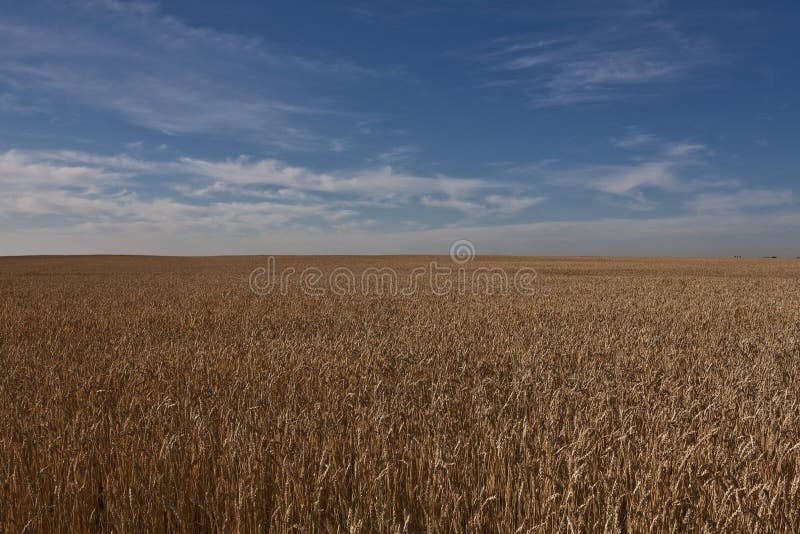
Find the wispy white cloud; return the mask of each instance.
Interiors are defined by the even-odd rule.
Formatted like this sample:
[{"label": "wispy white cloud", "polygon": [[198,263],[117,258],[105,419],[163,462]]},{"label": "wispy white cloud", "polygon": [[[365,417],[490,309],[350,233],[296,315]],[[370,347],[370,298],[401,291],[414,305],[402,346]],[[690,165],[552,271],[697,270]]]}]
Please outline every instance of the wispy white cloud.
[{"label": "wispy white cloud", "polygon": [[625,149],[634,149],[653,144],[659,140],[654,135],[646,133],[638,132],[619,138],[613,140],[613,144],[618,147]]},{"label": "wispy white cloud", "polygon": [[380,198],[389,196],[402,197],[433,193],[440,193],[455,197],[462,197],[491,186],[490,182],[479,179],[455,178],[441,175],[432,177],[418,176],[397,171],[389,166],[354,171],[316,172],[308,168],[291,166],[274,159],[253,160],[242,157],[232,160],[212,161],[190,158],[181,158],[179,167],[183,172],[212,179],[216,181],[240,184],[277,186],[296,190],[358,195],[363,197]]},{"label": "wispy white cloud", "polygon": [[[61,252],[235,253],[263,251],[268,246],[269,252],[445,252],[448,241],[469,237],[485,252],[609,254],[613,253],[666,254],[672,251],[699,253],[762,253],[761,236],[800,231],[800,217],[794,208],[791,190],[743,189],[712,191],[670,174],[670,169],[645,163],[633,169],[615,169],[591,187],[624,197],[648,186],[697,195],[685,201],[692,214],[644,218],[591,218],[490,225],[493,217],[522,212],[545,201],[539,196],[495,191],[491,182],[454,178],[409,176],[392,170],[319,173],[272,160],[207,162],[202,160],[144,161],[125,155],[108,156],[66,151],[10,151],[0,154],[0,185],[7,194],[0,198],[0,216],[6,223],[0,235],[0,253]],[[466,221],[410,226],[408,232],[384,227],[381,221],[362,212],[382,197],[398,193],[405,185],[392,185],[396,177],[419,195],[409,199],[418,215],[421,209],[451,209],[470,216]],[[196,182],[180,179],[181,191],[154,194],[138,187],[143,176],[191,176]],[[763,250],[764,254],[786,254],[788,250]],[[714,237],[714,251],[708,252],[709,237]]]},{"label": "wispy white cloud", "polygon": [[620,195],[627,195],[637,190],[648,187],[669,190],[677,188],[679,182],[673,171],[674,163],[666,161],[651,161],[629,165],[592,165],[577,168],[567,171],[566,175],[558,179],[560,183],[565,184],[583,185],[605,193]]},{"label": "wispy white cloud", "polygon": [[0,93],[0,113],[21,114],[19,115],[39,114],[44,113],[44,110],[40,107],[32,105],[27,103],[23,103],[18,96],[10,93]]},{"label": "wispy white cloud", "polygon": [[[287,149],[308,149],[324,147],[330,142],[321,117],[335,114],[340,122],[351,116],[354,123],[357,116],[325,94],[313,91],[311,87],[343,87],[366,78],[395,75],[389,71],[372,70],[342,59],[327,57],[304,57],[271,48],[259,39],[190,25],[161,11],[157,3],[110,0],[85,0],[72,6],[54,6],[55,11],[63,10],[59,25],[0,17],[0,86],[5,83],[15,95],[26,95],[26,101],[50,101],[51,96],[68,98],[85,106],[109,110],[133,124],[166,133],[221,135]],[[21,109],[13,94],[0,99],[9,108]],[[97,23],[89,25],[83,23],[88,16]],[[50,112],[58,115],[59,109],[51,106]]]},{"label": "wispy white cloud", "polygon": [[723,193],[703,193],[687,201],[687,206],[695,212],[703,213],[737,212],[743,210],[780,207],[794,204],[793,192],[788,190],[748,189],[744,189],[733,192]]},{"label": "wispy white cloud", "polygon": [[647,197],[646,192],[655,189],[666,191],[675,191],[681,187],[681,182],[675,174],[675,162],[665,161],[646,161],[627,165],[611,165],[601,164],[573,166],[551,173],[549,181],[556,185],[577,187],[587,189],[622,198],[630,209],[639,210],[648,210],[655,207],[654,202]]},{"label": "wispy white cloud", "polygon": [[452,209],[474,217],[502,216],[509,216],[521,212],[546,200],[544,196],[509,196],[494,194],[468,200],[467,199],[450,197],[440,198],[429,196],[422,196],[421,201],[422,205],[427,207]]},{"label": "wispy white cloud", "polygon": [[149,2],[129,0],[122,1],[118,0],[82,0],[83,7],[106,10],[118,13],[141,14],[149,15],[157,13],[159,9],[157,2]]},{"label": "wispy white cloud", "polygon": [[450,197],[438,198],[426,195],[421,198],[421,204],[426,207],[435,208],[453,209],[469,215],[478,216],[485,216],[489,211],[487,207],[483,204],[473,201]]},{"label": "wispy white cloud", "polygon": [[344,139],[334,139],[329,142],[329,147],[330,151],[335,153],[339,153],[347,151],[350,146],[348,140]]},{"label": "wispy white cloud", "polygon": [[60,164],[56,162],[64,156],[60,153],[44,152],[30,152],[15,150],[11,150],[0,155],[0,183],[3,187],[5,197],[9,198],[18,190],[43,186],[54,187],[85,187],[114,182],[128,174],[125,169],[99,167],[92,163],[73,158],[70,164]]},{"label": "wispy white cloud", "polygon": [[552,107],[614,100],[630,96],[643,89],[647,91],[687,79],[690,72],[714,62],[717,55],[713,42],[705,38],[690,36],[680,31],[654,7],[645,10],[599,11],[584,14],[574,26],[582,29],[571,34],[549,37],[512,37],[448,54],[488,65],[487,75],[492,74],[494,79],[482,83],[483,87],[516,86],[525,90],[531,107]]},{"label": "wispy white cloud", "polygon": [[[107,156],[71,150],[42,150],[28,153],[43,161],[54,163],[74,165],[88,165],[96,167],[100,167],[126,173],[138,172],[151,170],[156,167],[156,163],[133,157],[126,155]],[[20,154],[25,155],[27,152],[10,151],[11,154]]]},{"label": "wispy white cloud", "polygon": [[628,208],[641,211],[656,208],[657,202],[649,193],[656,192],[679,194],[692,194],[698,192],[742,188],[741,181],[732,178],[708,176],[708,161],[714,152],[703,144],[684,142],[669,142],[649,133],[635,130],[626,136],[612,139],[614,145],[629,152],[629,161],[615,164],[575,164],[563,163],[557,166],[541,167],[539,174],[544,176],[548,182],[556,185],[584,188],[623,199]]},{"label": "wispy white cloud", "polygon": [[702,191],[737,188],[741,187],[741,181],[734,179],[703,177],[681,177],[687,167],[687,162],[671,160],[647,160],[630,164],[610,165],[601,164],[573,166],[551,173],[549,180],[556,185],[577,187],[596,191],[624,200],[628,208],[636,210],[649,210],[658,206],[658,200],[648,193],[657,192],[679,194],[684,195]]},{"label": "wispy white cloud", "polygon": [[[542,197],[504,195],[499,193],[507,187],[486,180],[445,176],[421,176],[397,171],[391,167],[320,172],[271,159],[252,160],[245,158],[217,161],[188,158],[165,161],[148,161],[125,155],[106,156],[72,151],[30,151],[12,150],[0,154],[0,185],[7,194],[0,204],[0,217],[13,218],[19,228],[38,224],[33,218],[45,215],[58,218],[56,224],[128,223],[162,225],[166,229],[181,231],[203,227],[215,233],[257,231],[276,225],[302,224],[313,226],[323,221],[337,221],[358,216],[363,220],[362,211],[392,207],[416,212],[426,208],[454,208],[472,217],[512,215],[543,201]],[[157,191],[146,185],[156,179],[163,185]],[[42,224],[54,224],[52,219]]]},{"label": "wispy white cloud", "polygon": [[709,149],[703,144],[682,143],[675,143],[667,146],[666,148],[666,152],[669,156],[676,157],[682,157],[698,155],[708,153]]},{"label": "wispy white cloud", "polygon": [[497,216],[501,217],[513,215],[544,202],[548,198],[541,196],[509,196],[497,194],[491,194],[470,199],[450,197],[440,198],[426,195],[421,198],[421,204],[426,207],[452,209],[474,217],[482,217]]},{"label": "wispy white cloud", "polygon": [[704,144],[693,142],[668,142],[653,134],[633,128],[629,134],[621,137],[612,139],[612,144],[617,147],[627,150],[653,152],[659,153],[664,157],[672,159],[685,159],[695,158],[712,155],[713,151]]},{"label": "wispy white cloud", "polygon": [[539,204],[547,200],[547,197],[541,196],[517,196],[495,195],[490,195],[485,198],[486,203],[493,207],[500,215],[508,215],[517,213]]},{"label": "wispy white cloud", "polygon": [[395,147],[380,153],[376,158],[377,161],[384,163],[390,163],[407,160],[411,158],[415,155],[420,152],[420,147],[413,145],[405,145],[401,146]]},{"label": "wispy white cloud", "polygon": [[555,158],[547,158],[542,160],[530,163],[526,163],[520,164],[512,162],[500,162],[503,164],[495,166],[505,167],[510,174],[517,175],[523,175],[534,176],[541,175],[545,170],[550,169],[562,162],[562,160]]},{"label": "wispy white cloud", "polygon": [[102,223],[146,223],[173,230],[206,228],[214,232],[255,231],[273,225],[314,217],[330,220],[339,220],[357,213],[353,210],[318,201],[305,201],[304,197],[277,191],[269,201],[248,193],[245,200],[220,200],[209,198],[202,202],[188,202],[183,199],[143,191],[137,182],[137,176],[142,174],[180,172],[181,163],[144,162],[125,156],[102,156],[66,151],[11,151],[0,154],[0,185],[6,193],[0,201],[0,217],[14,218],[17,227],[23,219],[45,215],[59,217],[55,223],[50,219],[49,225],[82,225]]}]

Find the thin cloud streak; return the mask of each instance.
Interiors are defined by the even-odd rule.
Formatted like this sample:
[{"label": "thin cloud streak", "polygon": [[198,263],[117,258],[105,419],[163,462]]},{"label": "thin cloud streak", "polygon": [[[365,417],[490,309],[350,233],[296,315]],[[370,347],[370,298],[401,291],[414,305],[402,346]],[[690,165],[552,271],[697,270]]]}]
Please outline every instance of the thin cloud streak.
[{"label": "thin cloud streak", "polygon": [[664,88],[686,79],[692,71],[715,63],[718,55],[714,44],[708,38],[687,36],[653,9],[637,11],[625,11],[612,15],[600,12],[584,18],[584,30],[573,35],[548,38],[543,36],[508,38],[468,49],[451,52],[445,55],[487,66],[484,75],[496,74],[501,78],[483,82],[483,88],[517,86],[527,94],[528,104],[534,108],[557,107],[616,100],[631,96],[632,91],[643,87]]},{"label": "thin cloud streak", "polygon": [[701,213],[723,213],[738,212],[744,210],[766,208],[776,208],[794,204],[793,192],[786,190],[761,190],[743,189],[730,193],[704,193],[689,200],[686,204],[691,210]]},{"label": "thin cloud streak", "polygon": [[[335,115],[342,120],[364,120],[362,116],[309,89],[308,79],[312,79],[331,87],[343,87],[364,79],[397,75],[390,71],[375,71],[337,58],[307,58],[271,50],[259,39],[189,25],[162,12],[156,4],[106,1],[77,2],[78,11],[65,9],[62,23],[58,28],[44,23],[36,24],[0,17],[0,81],[33,99],[45,101],[52,95],[65,96],[84,106],[114,112],[132,124],[168,134],[206,134],[223,135],[286,150],[313,150],[330,142],[320,129],[320,116]],[[83,10],[104,22],[90,28],[78,25],[75,18]],[[9,95],[4,100],[13,103]]]}]

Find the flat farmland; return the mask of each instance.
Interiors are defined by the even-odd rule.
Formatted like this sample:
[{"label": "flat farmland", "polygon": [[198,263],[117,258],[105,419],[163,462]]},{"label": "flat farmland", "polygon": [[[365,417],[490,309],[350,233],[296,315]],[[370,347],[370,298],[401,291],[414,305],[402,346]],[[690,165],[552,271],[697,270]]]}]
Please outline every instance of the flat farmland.
[{"label": "flat farmland", "polygon": [[[226,257],[188,258],[90,256],[1,258],[0,272],[0,531],[86,531],[555,532],[792,531],[800,520],[800,260],[480,257],[459,264],[447,257],[388,256]],[[513,277],[524,269],[528,275],[521,289]],[[447,276],[432,280],[432,264]],[[314,284],[301,277],[311,271]]]}]

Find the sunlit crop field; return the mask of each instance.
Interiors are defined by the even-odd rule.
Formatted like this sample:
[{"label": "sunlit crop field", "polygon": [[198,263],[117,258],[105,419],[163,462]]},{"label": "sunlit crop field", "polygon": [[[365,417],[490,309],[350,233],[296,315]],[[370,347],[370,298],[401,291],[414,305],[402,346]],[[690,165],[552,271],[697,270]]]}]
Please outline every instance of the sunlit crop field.
[{"label": "sunlit crop field", "polygon": [[[82,257],[0,259],[0,531],[112,531],[549,532],[794,531],[800,522],[800,260],[549,258],[476,258],[467,267],[493,266],[511,271],[525,265],[537,271],[534,294],[433,294],[424,284],[412,295],[359,294],[308,296],[294,282],[285,294],[255,295],[247,279],[265,258]],[[417,257],[279,257],[279,266],[316,267],[326,273],[341,265],[358,272],[371,266],[390,266],[403,274],[433,259]]]}]

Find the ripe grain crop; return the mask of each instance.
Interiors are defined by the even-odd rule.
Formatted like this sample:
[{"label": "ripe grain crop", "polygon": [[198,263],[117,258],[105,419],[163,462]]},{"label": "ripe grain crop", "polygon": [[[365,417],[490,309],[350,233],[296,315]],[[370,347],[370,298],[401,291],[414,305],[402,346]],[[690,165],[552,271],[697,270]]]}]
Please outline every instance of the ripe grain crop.
[{"label": "ripe grain crop", "polygon": [[[285,295],[256,296],[248,289],[248,276],[265,258],[62,257],[0,259],[0,531],[99,531],[558,532],[793,531],[800,523],[800,267],[798,260],[551,258],[478,258],[470,266],[535,267],[541,289],[533,295],[433,295],[423,288],[412,296],[355,295],[308,297],[295,286]],[[281,265],[353,268],[387,264],[405,273],[430,257],[281,257]]]}]

